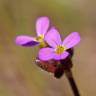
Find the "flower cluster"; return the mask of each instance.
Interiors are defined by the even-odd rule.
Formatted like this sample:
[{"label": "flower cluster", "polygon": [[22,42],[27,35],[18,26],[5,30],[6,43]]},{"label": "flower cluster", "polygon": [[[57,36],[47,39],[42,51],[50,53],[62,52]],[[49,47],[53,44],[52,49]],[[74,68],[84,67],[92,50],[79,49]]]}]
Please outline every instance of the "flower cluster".
[{"label": "flower cluster", "polygon": [[[38,55],[39,59],[44,61],[53,60],[61,60],[67,58],[67,57],[70,53],[67,52],[68,49],[72,48],[77,44],[78,44],[80,40],[80,36],[78,32],[71,32],[62,42],[60,35],[58,31],[55,27],[51,27],[49,30],[49,22],[50,24],[48,17],[44,16],[46,17],[39,17],[36,22],[36,29],[37,37],[28,36],[24,35],[20,35],[16,37],[16,41],[15,39],[17,45],[26,46],[24,47],[30,46],[34,46],[40,44],[38,45],[43,45],[43,48],[41,47],[38,53]],[[47,43],[47,47],[46,45]]]}]

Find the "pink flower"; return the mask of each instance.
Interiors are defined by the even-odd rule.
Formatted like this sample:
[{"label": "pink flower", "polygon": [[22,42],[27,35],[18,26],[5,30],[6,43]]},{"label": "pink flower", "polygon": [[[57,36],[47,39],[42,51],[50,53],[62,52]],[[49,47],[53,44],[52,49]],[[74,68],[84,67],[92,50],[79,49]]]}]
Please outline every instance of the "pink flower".
[{"label": "pink flower", "polygon": [[39,56],[39,59],[47,61],[45,60],[55,59],[53,60],[58,60],[65,59],[69,54],[66,50],[73,47],[77,44],[78,44],[80,40],[80,36],[78,32],[73,32],[66,37],[63,41],[62,43],[61,38],[59,32],[54,28],[51,28],[50,30],[45,37],[46,42],[53,48],[50,48],[48,47],[40,49],[38,56]]},{"label": "pink flower", "polygon": [[45,33],[46,35],[49,25],[49,21],[48,17],[39,17],[36,22],[36,29],[37,37],[34,37],[25,35],[21,35],[17,36],[15,41],[17,45],[28,46],[34,46],[44,41],[45,37]]}]

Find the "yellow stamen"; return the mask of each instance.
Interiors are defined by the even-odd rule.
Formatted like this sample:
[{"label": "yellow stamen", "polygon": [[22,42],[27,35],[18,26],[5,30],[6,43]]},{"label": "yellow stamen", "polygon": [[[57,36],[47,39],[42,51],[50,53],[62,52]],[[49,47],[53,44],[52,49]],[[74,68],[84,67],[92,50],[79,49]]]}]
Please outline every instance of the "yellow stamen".
[{"label": "yellow stamen", "polygon": [[63,52],[64,50],[65,52],[65,47],[61,45],[57,45],[55,51],[58,55],[59,54]]},{"label": "yellow stamen", "polygon": [[39,36],[35,39],[39,42],[40,48],[42,48],[46,46],[46,42],[44,40],[44,35],[41,35]]},{"label": "yellow stamen", "polygon": [[43,42],[44,36],[42,35],[39,36],[35,39],[39,42]]}]

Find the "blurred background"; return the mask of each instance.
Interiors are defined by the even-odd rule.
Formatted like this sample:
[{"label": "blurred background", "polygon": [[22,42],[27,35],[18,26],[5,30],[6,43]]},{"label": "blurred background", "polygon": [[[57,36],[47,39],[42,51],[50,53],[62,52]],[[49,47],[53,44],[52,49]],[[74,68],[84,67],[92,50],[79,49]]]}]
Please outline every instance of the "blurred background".
[{"label": "blurred background", "polygon": [[74,65],[72,69],[75,80],[81,95],[82,96],[95,96],[96,94],[96,1],[94,0],[0,0],[0,96],[74,96],[65,75],[60,79],[55,79],[53,75],[42,70],[38,67],[37,66],[34,62],[38,47],[32,48],[24,48],[26,47],[17,46],[14,41],[16,36],[16,35],[25,34],[34,36],[36,35],[35,30],[35,22],[37,17],[42,16],[48,16],[52,25],[56,26],[63,38],[69,34],[70,32],[75,31],[80,32],[81,37],[81,41],[75,48],[75,53],[73,59],[73,63]]}]

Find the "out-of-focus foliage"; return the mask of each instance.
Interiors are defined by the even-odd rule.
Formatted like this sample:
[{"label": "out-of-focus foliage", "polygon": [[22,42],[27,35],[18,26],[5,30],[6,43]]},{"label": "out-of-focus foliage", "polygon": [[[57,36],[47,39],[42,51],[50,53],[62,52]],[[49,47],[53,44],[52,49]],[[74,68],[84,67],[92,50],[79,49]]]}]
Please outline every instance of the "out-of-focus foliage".
[{"label": "out-of-focus foliage", "polygon": [[50,74],[42,70],[36,66],[34,61],[37,53],[37,47],[33,48],[26,48],[19,46],[16,45],[14,41],[16,36],[17,35],[21,34],[36,35],[35,30],[35,21],[37,17],[42,16],[46,16],[50,17],[51,25],[57,26],[56,27],[60,32],[63,39],[69,33],[73,31],[77,31],[80,32],[81,36],[81,43],[77,46],[75,50],[75,54],[73,60],[74,64],[73,71],[75,79],[81,94],[81,96],[95,96],[96,94],[96,82],[95,84],[96,78],[96,58],[95,60],[96,54],[96,47],[95,43],[96,39],[96,7],[96,1],[94,0],[42,0],[0,0],[0,96],[71,96],[72,92],[69,85],[67,80],[66,80],[65,76],[59,80],[57,80]]}]

